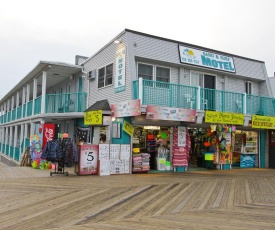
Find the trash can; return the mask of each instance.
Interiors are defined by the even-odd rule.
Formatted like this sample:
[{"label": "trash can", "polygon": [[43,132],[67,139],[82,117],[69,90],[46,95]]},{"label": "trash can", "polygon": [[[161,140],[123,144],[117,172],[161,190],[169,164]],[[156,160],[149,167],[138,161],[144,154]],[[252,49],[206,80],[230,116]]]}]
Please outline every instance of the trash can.
[{"label": "trash can", "polygon": [[165,171],[166,169],[166,158],[157,158],[157,170]]}]

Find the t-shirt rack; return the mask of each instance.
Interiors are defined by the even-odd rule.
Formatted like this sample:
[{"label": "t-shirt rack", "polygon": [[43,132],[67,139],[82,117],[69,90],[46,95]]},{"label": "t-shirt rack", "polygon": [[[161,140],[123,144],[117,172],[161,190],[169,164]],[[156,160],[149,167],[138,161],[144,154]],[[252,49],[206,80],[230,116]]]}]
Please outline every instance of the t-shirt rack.
[{"label": "t-shirt rack", "polygon": [[68,172],[65,172],[65,166],[71,167],[72,166],[78,161],[77,148],[75,142],[70,138],[65,138],[61,139],[57,139],[53,140],[47,142],[41,156],[41,158],[54,163],[55,165],[55,170],[54,172],[50,172],[50,177],[54,174],[63,174],[68,176]]}]

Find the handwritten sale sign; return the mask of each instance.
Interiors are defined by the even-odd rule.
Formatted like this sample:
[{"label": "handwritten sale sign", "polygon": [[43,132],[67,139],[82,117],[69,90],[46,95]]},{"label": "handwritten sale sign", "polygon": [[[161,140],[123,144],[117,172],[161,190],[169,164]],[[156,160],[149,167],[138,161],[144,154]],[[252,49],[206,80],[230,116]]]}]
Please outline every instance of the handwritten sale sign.
[{"label": "handwritten sale sign", "polygon": [[102,110],[97,110],[95,111],[90,111],[84,112],[84,125],[101,125],[102,123]]}]

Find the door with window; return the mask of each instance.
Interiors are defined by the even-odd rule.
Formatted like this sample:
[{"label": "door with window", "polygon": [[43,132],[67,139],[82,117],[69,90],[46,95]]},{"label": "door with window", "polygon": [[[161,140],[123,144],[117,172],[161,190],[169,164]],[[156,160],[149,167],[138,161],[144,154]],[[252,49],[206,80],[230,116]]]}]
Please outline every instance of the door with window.
[{"label": "door with window", "polygon": [[215,81],[215,76],[211,75],[193,72],[191,72],[191,78],[190,85],[193,86],[200,86],[201,88],[201,104],[203,109],[208,110],[215,110],[216,99],[215,96],[215,90],[216,86]]},{"label": "door with window", "polygon": [[204,97],[207,102],[207,110],[216,110],[216,103],[215,86],[215,76],[209,75],[204,75],[204,89],[205,87],[204,93]]}]

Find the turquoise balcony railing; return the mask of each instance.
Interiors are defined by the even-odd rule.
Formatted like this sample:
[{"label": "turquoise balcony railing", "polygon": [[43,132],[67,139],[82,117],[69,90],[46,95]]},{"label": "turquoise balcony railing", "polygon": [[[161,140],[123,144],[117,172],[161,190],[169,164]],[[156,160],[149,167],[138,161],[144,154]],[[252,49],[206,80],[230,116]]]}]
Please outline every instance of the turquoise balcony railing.
[{"label": "turquoise balcony railing", "polygon": [[8,112],[7,115],[7,122],[10,122],[11,120],[11,112]]},{"label": "turquoise balcony railing", "polygon": [[25,118],[26,116],[27,104],[23,104],[23,113],[22,118]]},{"label": "turquoise balcony railing", "polygon": [[27,117],[32,116],[32,107],[33,101],[29,101],[27,104]]},{"label": "turquoise balcony railing", "polygon": [[178,107],[191,108],[195,109],[197,101],[196,99],[197,91],[197,87],[192,87],[183,85],[173,84],[161,82],[147,80],[143,80],[143,84],[141,89],[139,89],[139,84],[136,82],[134,82],[134,96],[137,100],[140,90],[141,90],[143,95],[142,104],[146,104],[157,105],[172,107]]},{"label": "turquoise balcony railing", "polygon": [[20,148],[16,147],[13,149],[15,149],[14,156],[14,160],[19,161],[20,159]]},{"label": "turquoise balcony railing", "polygon": [[13,109],[11,112],[11,121],[14,121],[16,118],[16,109]]},{"label": "turquoise balcony railing", "polygon": [[22,105],[18,107],[17,110],[17,114],[16,119],[21,119],[22,115],[22,110],[23,106]]},{"label": "turquoise balcony railing", "polygon": [[10,146],[9,149],[9,157],[13,159],[14,155],[14,146]]},{"label": "turquoise balcony railing", "polygon": [[232,92],[216,90],[204,88],[201,88],[201,92],[200,94],[201,98],[200,109],[203,110],[210,110],[226,112],[240,113],[244,113],[243,106],[242,107],[244,100],[244,94]]},{"label": "turquoise balcony railing", "polygon": [[[45,109],[45,113],[60,113],[77,112],[81,112],[85,111],[86,107],[87,97],[87,93],[82,92],[81,93],[77,93],[55,94],[46,94]],[[0,124],[2,124],[19,119],[39,114],[41,113],[42,97],[40,96],[34,100],[20,106],[18,108],[8,112],[0,116]],[[34,104],[34,112],[33,109],[33,102]]]},{"label": "turquoise balcony railing", "polygon": [[208,110],[237,113],[248,114],[256,114],[268,116],[275,116],[275,98],[265,97],[261,96],[247,95],[243,93],[238,93],[197,87],[153,81],[141,79],[133,81],[133,99],[137,99],[140,98],[143,105],[149,105],[147,104],[172,107],[187,108],[191,108],[199,110]]},{"label": "turquoise balcony railing", "polygon": [[41,97],[37,97],[34,101],[34,115],[42,113],[41,112],[41,98],[43,97],[39,96]]},{"label": "turquoise balcony railing", "polygon": [[67,93],[65,94],[47,94],[46,97],[46,113],[58,113],[77,112],[82,112],[86,109],[87,93]]}]

